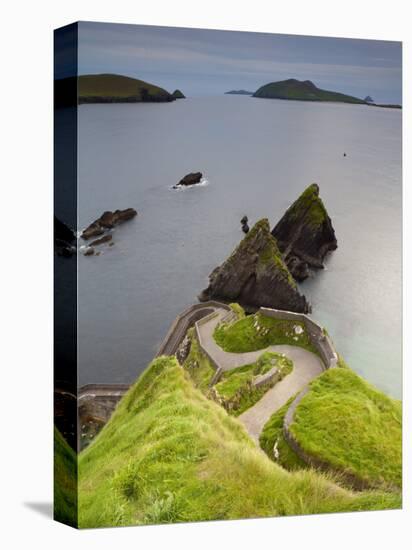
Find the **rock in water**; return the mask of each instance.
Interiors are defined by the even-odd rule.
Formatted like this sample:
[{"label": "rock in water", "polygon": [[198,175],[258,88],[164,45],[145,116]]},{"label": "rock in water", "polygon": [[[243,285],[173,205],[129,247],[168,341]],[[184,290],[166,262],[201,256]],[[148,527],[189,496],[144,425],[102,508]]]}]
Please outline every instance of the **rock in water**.
[{"label": "rock in water", "polygon": [[179,181],[174,187],[175,188],[183,187],[198,184],[201,180],[202,176],[202,172],[197,172],[195,173],[190,173],[188,174]]},{"label": "rock in water", "polygon": [[319,195],[319,188],[318,184],[311,184],[288,209],[272,231],[272,235],[276,238],[279,248],[283,254],[283,258],[296,280],[304,280],[309,274],[309,268],[323,268],[323,261],[328,252],[337,249],[337,242],[331,220]]},{"label": "rock in water", "polygon": [[128,208],[124,210],[106,211],[96,220],[85,229],[82,233],[82,238],[86,240],[92,237],[95,237],[103,234],[108,229],[110,229],[119,224],[131,219],[137,215],[137,211],[133,208]]},{"label": "rock in water", "polygon": [[304,296],[299,293],[295,282],[283,260],[275,239],[271,234],[268,219],[263,219],[257,222],[226,261],[214,270],[209,277],[209,286],[199,296],[200,301],[215,299],[230,302],[237,302],[247,307],[258,307],[263,306],[292,311],[306,313],[310,311],[310,307]]}]

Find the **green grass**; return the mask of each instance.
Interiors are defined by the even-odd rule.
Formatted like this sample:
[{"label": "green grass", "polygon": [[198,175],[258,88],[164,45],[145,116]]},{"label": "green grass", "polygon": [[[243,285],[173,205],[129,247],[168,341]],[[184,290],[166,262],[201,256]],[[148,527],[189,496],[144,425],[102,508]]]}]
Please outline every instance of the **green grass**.
[{"label": "green grass", "polygon": [[370,385],[348,368],[336,368],[327,371],[311,383],[309,392],[302,400],[295,411],[295,420],[289,429],[306,452],[327,462],[335,469],[351,473],[373,486],[382,485],[401,487],[402,481],[402,424],[401,403],[385,395]]},{"label": "green grass", "polygon": [[189,375],[196,388],[200,389],[203,393],[207,394],[210,383],[217,369],[215,369],[205,354],[201,351],[193,328],[190,328],[187,334],[191,341],[191,346],[189,354],[184,363],[184,368]]},{"label": "green grass", "polygon": [[[215,341],[226,351],[238,353],[254,351],[265,348],[271,345],[287,344],[301,347],[317,354],[317,350],[312,344],[303,322],[298,321],[282,320],[272,318],[256,313],[229,325],[222,323],[216,327],[214,334]],[[298,325],[302,330],[301,334],[297,334],[294,329]]]},{"label": "green grass", "polygon": [[222,377],[215,387],[224,407],[235,416],[239,415],[259,401],[264,394],[276,383],[275,381],[269,382],[258,388],[252,388],[252,382],[256,376],[265,374],[275,367],[279,369],[280,378],[282,378],[291,372],[293,368],[293,362],[283,355],[271,352],[264,352],[255,363],[243,366],[223,373]]},{"label": "green grass", "polygon": [[58,430],[54,427],[54,518],[58,521],[68,524],[72,526],[77,526],[77,493],[76,489],[77,479],[77,457],[73,450],[64,439]]},{"label": "green grass", "polygon": [[111,419],[88,448],[79,455],[79,524],[81,528],[91,527],[229,519],[361,510],[400,508],[400,495],[395,493],[371,492],[356,494],[339,487],[325,476],[312,471],[290,473],[270,461],[254,444],[241,424],[195,388],[174,357],[162,357],[154,360],[120,402]]},{"label": "green grass", "polygon": [[132,99],[135,101],[169,101],[173,100],[172,96],[165,90],[159,87],[144,81],[133,78],[120,75],[110,74],[96,74],[94,75],[81,75],[78,79],[78,93],[80,102],[87,102],[95,98],[105,99],[116,98],[120,100]]},{"label": "green grass", "polygon": [[[281,408],[274,414],[271,417],[265,425],[260,436],[259,442],[261,447],[270,459],[276,462],[287,470],[292,470],[290,471],[309,468],[304,461],[290,448],[283,435],[283,425],[284,417],[295,396],[294,396]],[[275,443],[279,456],[275,457],[274,452]]]},{"label": "green grass", "polygon": [[339,102],[361,104],[365,104],[365,101],[355,97],[340,93],[318,88],[310,81],[301,81],[294,79],[289,79],[282,81],[269,83],[261,87],[255,92],[254,97],[296,100],[310,101]]},{"label": "green grass", "polygon": [[245,312],[243,308],[240,304],[236,303],[232,303],[228,305],[231,309],[236,315],[238,320],[245,318]]}]

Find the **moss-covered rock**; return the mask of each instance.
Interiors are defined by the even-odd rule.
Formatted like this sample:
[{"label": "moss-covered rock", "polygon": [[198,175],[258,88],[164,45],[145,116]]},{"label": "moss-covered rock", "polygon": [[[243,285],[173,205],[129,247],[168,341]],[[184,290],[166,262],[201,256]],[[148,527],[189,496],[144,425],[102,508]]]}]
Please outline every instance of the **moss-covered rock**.
[{"label": "moss-covered rock", "polygon": [[209,278],[209,285],[200,295],[200,300],[218,299],[229,302],[237,302],[248,307],[258,307],[263,306],[299,312],[308,312],[310,308],[306,298],[299,293],[295,282],[283,260],[275,238],[271,235],[268,219],[259,220],[226,261],[212,272]]},{"label": "moss-covered rock", "polygon": [[308,187],[288,209],[272,231],[272,235],[276,238],[284,259],[294,277],[298,280],[303,280],[308,276],[310,267],[315,268],[322,268],[324,259],[327,253],[337,248],[337,242],[333,226],[322,200],[319,195],[319,186],[314,183]]}]

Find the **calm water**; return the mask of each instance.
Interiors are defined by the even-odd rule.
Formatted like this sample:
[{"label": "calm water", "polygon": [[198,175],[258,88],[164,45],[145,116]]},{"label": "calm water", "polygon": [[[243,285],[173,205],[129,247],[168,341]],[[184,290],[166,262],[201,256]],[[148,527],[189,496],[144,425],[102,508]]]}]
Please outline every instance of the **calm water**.
[{"label": "calm water", "polygon": [[[246,213],[252,223],[265,216],[273,225],[308,184],[317,181],[335,228],[339,246],[327,263],[327,269],[300,286],[313,305],[313,317],[326,326],[338,349],[353,369],[393,396],[401,397],[401,111],[348,105],[261,100],[248,97],[226,96],[180,100],[170,104],[100,105],[81,106],[79,112],[79,225],[82,229],[104,211],[135,206],[139,217],[114,230],[115,247],[103,248],[100,257],[79,257],[79,382],[132,382],[150,361],[174,317],[196,299],[196,295],[206,286],[209,272],[227,257],[242,236],[239,220]],[[189,171],[203,171],[208,184],[177,192],[169,188]]]}]

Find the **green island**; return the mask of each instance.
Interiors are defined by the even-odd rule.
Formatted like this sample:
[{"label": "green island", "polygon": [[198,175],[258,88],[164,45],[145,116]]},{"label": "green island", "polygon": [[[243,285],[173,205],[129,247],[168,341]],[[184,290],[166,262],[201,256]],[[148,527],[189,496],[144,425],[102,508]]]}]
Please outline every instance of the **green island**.
[{"label": "green island", "polygon": [[79,103],[100,103],[123,102],[166,102],[175,100],[171,94],[165,90],[148,82],[125,76],[113,74],[99,74],[95,75],[80,75],[78,78],[78,95]]},{"label": "green island", "polygon": [[160,357],[152,362],[120,402],[112,417],[90,446],[79,455],[79,527],[91,527],[178,522],[334,512],[399,508],[401,500],[400,492],[379,490],[356,492],[336,484],[330,476],[311,470],[289,472],[271,460],[257,448],[239,421],[229,415],[221,406],[209,399],[197,388],[174,357]]},{"label": "green island", "polygon": [[339,102],[361,104],[368,104],[366,101],[349,95],[317,88],[315,84],[309,80],[302,81],[293,78],[282,81],[273,82],[260,87],[254,94],[253,97],[263,98],[308,101]]}]

